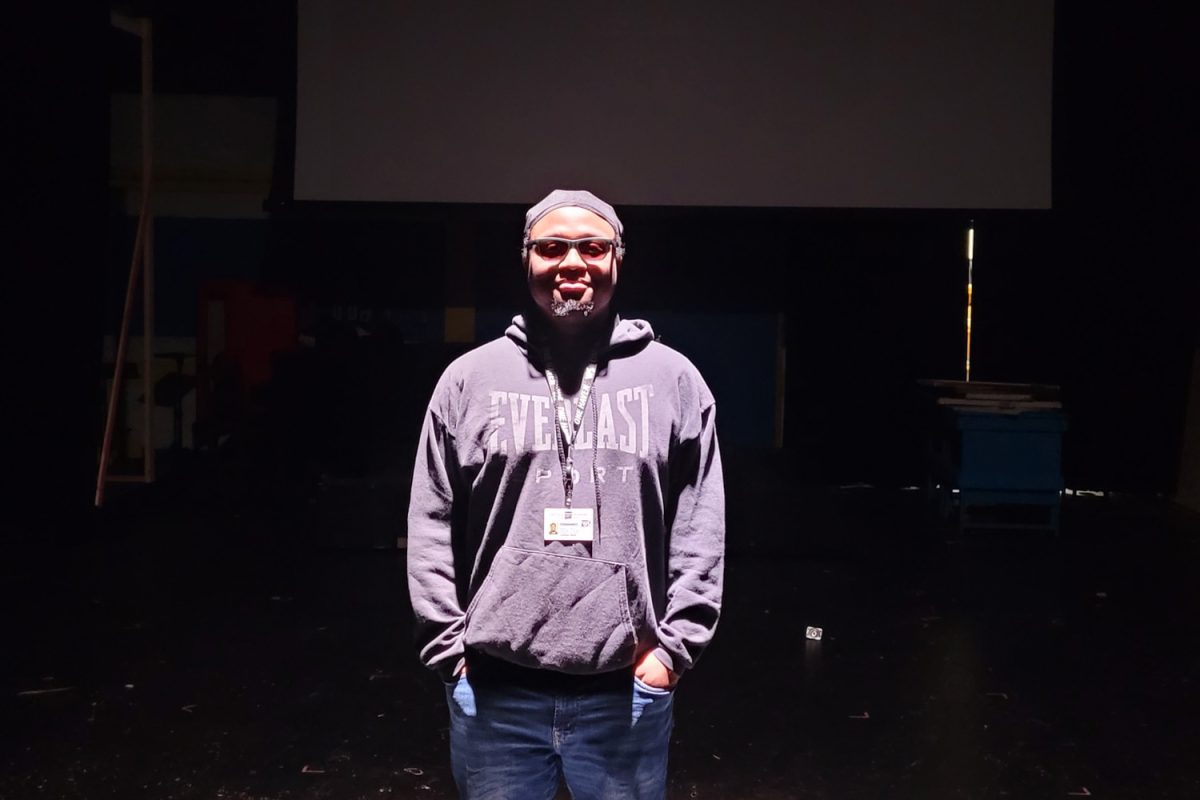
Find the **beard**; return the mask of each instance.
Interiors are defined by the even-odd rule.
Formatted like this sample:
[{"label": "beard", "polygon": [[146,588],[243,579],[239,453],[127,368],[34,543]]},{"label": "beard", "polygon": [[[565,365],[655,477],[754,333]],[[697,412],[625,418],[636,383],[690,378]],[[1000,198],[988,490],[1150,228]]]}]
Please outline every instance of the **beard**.
[{"label": "beard", "polygon": [[573,299],[566,300],[551,300],[550,307],[551,315],[559,318],[578,313],[587,318],[594,309],[594,302],[583,302]]}]

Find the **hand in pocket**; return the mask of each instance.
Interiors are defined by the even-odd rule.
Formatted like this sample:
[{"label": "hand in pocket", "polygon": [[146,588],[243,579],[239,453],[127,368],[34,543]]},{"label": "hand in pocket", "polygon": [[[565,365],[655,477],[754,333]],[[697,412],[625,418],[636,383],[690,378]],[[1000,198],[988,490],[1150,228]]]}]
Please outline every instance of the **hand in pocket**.
[{"label": "hand in pocket", "polygon": [[634,669],[634,676],[650,688],[666,690],[671,689],[678,678],[650,651],[643,656]]},{"label": "hand in pocket", "polygon": [[472,718],[476,716],[477,711],[474,691],[467,679],[465,669],[460,674],[451,692],[452,702],[457,705],[464,715]]}]

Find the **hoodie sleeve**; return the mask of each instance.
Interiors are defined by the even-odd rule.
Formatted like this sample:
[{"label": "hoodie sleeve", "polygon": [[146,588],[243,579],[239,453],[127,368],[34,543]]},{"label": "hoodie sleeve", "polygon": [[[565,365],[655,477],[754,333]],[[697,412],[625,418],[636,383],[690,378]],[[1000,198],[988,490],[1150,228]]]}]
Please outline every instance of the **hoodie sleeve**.
[{"label": "hoodie sleeve", "polygon": [[438,399],[446,397],[445,387],[440,383],[425,417],[415,462],[408,515],[407,566],[409,592],[415,620],[414,633],[422,663],[448,680],[462,664],[465,615],[458,598],[452,535],[452,526],[456,464],[453,435],[437,411]]},{"label": "hoodie sleeve", "polygon": [[678,675],[693,666],[712,637],[720,615],[723,583],[725,526],[723,477],[715,426],[715,403],[701,381],[690,415],[686,411],[671,466],[672,484],[677,494],[675,515],[668,535],[666,609],[658,625],[656,658]]}]

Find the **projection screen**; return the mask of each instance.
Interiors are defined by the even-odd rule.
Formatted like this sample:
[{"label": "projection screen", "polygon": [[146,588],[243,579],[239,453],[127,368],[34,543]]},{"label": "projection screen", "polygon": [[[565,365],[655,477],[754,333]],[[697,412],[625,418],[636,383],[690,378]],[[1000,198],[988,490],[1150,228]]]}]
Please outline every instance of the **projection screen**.
[{"label": "projection screen", "polygon": [[937,0],[838,2],[810,0],[753,0],[749,2],[410,2],[299,0],[295,200],[528,204],[553,187],[589,186],[618,204],[659,205],[926,208],[1049,208],[1053,5],[1049,0]]}]

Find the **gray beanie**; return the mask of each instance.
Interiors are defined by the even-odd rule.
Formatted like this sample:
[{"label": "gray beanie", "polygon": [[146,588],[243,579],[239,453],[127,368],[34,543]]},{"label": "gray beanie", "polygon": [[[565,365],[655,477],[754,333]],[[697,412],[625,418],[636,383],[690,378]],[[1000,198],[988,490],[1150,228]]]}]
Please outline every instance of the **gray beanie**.
[{"label": "gray beanie", "polygon": [[549,194],[526,212],[522,246],[522,257],[526,253],[530,240],[530,231],[537,221],[553,210],[562,207],[580,207],[592,212],[606,220],[615,230],[615,243],[616,257],[620,259],[624,257],[625,248],[623,236],[623,227],[613,207],[587,190],[572,190],[556,189]]}]

